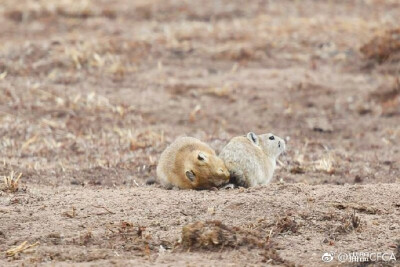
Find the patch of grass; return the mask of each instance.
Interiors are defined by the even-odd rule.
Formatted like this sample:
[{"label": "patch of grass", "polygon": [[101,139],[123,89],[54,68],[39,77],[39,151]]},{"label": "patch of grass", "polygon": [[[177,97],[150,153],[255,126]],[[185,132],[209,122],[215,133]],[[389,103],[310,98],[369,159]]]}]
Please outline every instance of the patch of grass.
[{"label": "patch of grass", "polygon": [[[270,239],[271,232],[264,238],[265,234],[261,231],[246,229],[239,227],[231,227],[224,224],[220,221],[198,221],[198,222],[187,224],[182,229],[181,241],[179,245],[183,248],[189,250],[216,250],[220,251],[226,248],[236,249],[239,247],[257,248],[263,250],[260,254],[262,257],[261,261],[264,263],[275,264],[279,264],[285,266],[295,266],[294,264],[280,257],[273,243]],[[289,229],[293,230],[292,223],[282,223],[278,231],[285,231]]]},{"label": "patch of grass", "polygon": [[89,229],[88,231],[80,235],[80,244],[85,246],[88,245],[93,238],[93,234],[91,230]]},{"label": "patch of grass", "polygon": [[19,189],[19,181],[22,176],[22,172],[18,174],[13,171],[11,171],[11,173],[7,176],[3,176],[4,180],[4,183],[1,187],[0,185],[0,190],[7,192],[11,192],[13,193],[18,191]]},{"label": "patch of grass", "polygon": [[278,218],[278,219],[275,224],[275,228],[276,233],[284,233],[288,232],[295,233],[298,231],[299,226],[295,219],[289,216],[284,216],[286,217]]},{"label": "patch of grass", "polygon": [[396,245],[395,255],[396,259],[400,259],[400,239],[398,239],[397,241],[396,239],[397,247]]},{"label": "patch of grass", "polygon": [[74,207],[72,207],[71,211],[66,211],[62,213],[62,216],[69,217],[67,218],[72,218],[76,217],[77,213],[76,212],[76,208]]},{"label": "patch of grass", "polygon": [[[109,247],[121,247],[125,251],[135,252],[139,256],[149,256],[152,251],[156,250],[161,244],[154,240],[150,234],[146,233],[146,227],[134,224],[126,221],[122,221],[115,225],[111,223],[107,226],[107,230],[106,237],[109,243]],[[166,247],[170,247],[168,244]]]},{"label": "patch of grass", "polygon": [[315,168],[316,170],[324,172],[328,174],[332,174],[335,173],[334,162],[333,156],[329,155],[322,158],[322,159],[317,162],[317,166]]},{"label": "patch of grass", "polygon": [[375,60],[380,63],[382,63],[387,60],[395,54],[400,52],[400,28],[388,30],[373,37],[373,39],[361,47],[360,50],[365,56],[366,58],[370,59]]},{"label": "patch of grass", "polygon": [[229,247],[234,248],[239,246],[248,245],[252,247],[258,247],[260,248],[264,246],[263,240],[255,233],[249,230],[245,230],[238,227],[230,227],[219,221],[208,221],[204,222],[198,221],[198,222],[187,224],[182,229],[182,239],[181,243],[183,248],[192,249],[211,249]]},{"label": "patch of grass", "polygon": [[23,243],[18,246],[12,248],[6,251],[6,257],[11,257],[18,256],[18,254],[22,253],[22,252],[34,247],[38,246],[41,243],[37,242],[36,242],[32,244],[28,245],[26,240]]},{"label": "patch of grass", "polygon": [[357,229],[361,226],[361,219],[357,216],[355,212],[351,213],[353,214],[347,214],[340,219],[340,223],[341,223],[337,228],[336,226],[335,232],[341,234],[349,233]]}]

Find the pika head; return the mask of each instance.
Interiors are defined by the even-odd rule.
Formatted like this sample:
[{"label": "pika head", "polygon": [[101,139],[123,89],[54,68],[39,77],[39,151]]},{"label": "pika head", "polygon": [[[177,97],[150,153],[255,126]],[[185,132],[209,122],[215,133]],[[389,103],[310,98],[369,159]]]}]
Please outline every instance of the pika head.
[{"label": "pika head", "polygon": [[247,135],[247,138],[255,145],[260,147],[267,156],[277,159],[281,153],[285,151],[285,141],[281,138],[271,133],[263,134],[258,136],[254,133],[250,131]]},{"label": "pika head", "polygon": [[189,163],[188,166],[185,166],[185,174],[187,178],[193,185],[193,186],[201,188],[202,187],[219,186],[225,183],[229,182],[230,174],[223,161],[223,160],[214,154],[210,154],[204,151],[195,150],[190,153],[191,159],[185,162]]}]

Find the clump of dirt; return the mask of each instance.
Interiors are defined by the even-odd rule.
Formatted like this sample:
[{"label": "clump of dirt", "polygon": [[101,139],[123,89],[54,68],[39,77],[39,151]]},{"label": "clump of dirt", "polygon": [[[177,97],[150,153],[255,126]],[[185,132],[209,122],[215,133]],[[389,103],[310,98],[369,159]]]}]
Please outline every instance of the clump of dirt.
[{"label": "clump of dirt", "polygon": [[152,250],[154,250],[157,245],[153,239],[150,234],[145,234],[146,227],[138,225],[134,225],[132,222],[122,221],[116,225],[110,224],[108,225],[107,230],[106,237],[108,241],[110,247],[116,247],[120,248],[125,251],[136,251],[138,255],[143,256],[148,256]]},{"label": "clump of dirt", "polygon": [[295,219],[287,215],[283,217],[278,219],[275,224],[276,228],[275,232],[279,234],[282,233],[290,232],[293,233],[297,233],[299,226]]},{"label": "clump of dirt", "polygon": [[0,184],[0,191],[10,192],[12,193],[16,192],[20,189],[19,182],[20,179],[22,175],[22,173],[17,174],[13,171],[11,171],[11,173],[7,176],[3,176],[4,180],[4,184]]},{"label": "clump of dirt", "polygon": [[249,245],[251,247],[256,247],[261,248],[265,246],[264,240],[260,238],[257,234],[242,229],[238,227],[230,227],[219,221],[209,221],[203,222],[199,221],[199,222],[192,223],[185,225],[182,229],[182,243],[183,248],[198,249],[209,249],[229,247],[234,248],[241,246]]},{"label": "clump of dirt", "polygon": [[392,86],[383,86],[379,87],[376,91],[372,92],[369,97],[372,101],[377,102],[379,106],[380,105],[382,110],[381,114],[384,116],[393,116],[397,114],[400,114],[400,79],[396,79],[393,84]]},{"label": "clump of dirt", "polygon": [[6,256],[9,257],[18,257],[19,254],[27,250],[35,247],[40,244],[38,243],[40,242],[36,242],[32,244],[28,244],[27,241],[24,241],[23,243],[6,251]]},{"label": "clump of dirt", "polygon": [[359,228],[361,225],[361,219],[354,213],[350,214],[347,214],[345,215],[339,220],[341,224],[337,227],[336,226],[335,232],[341,234],[349,233],[357,229],[361,229]]},{"label": "clump of dirt", "polygon": [[164,143],[164,137],[162,131],[161,133],[157,133],[153,131],[149,130],[143,131],[136,135],[136,137],[132,138],[130,142],[130,148],[132,151],[149,147],[154,147]]},{"label": "clump of dirt", "polygon": [[[248,248],[256,248],[261,249],[262,262],[272,264],[281,264],[285,266],[295,266],[294,264],[281,258],[268,235],[264,239],[261,232],[248,230],[238,227],[231,227],[224,224],[220,221],[199,221],[185,225],[182,229],[181,242],[182,248],[192,250],[216,250],[220,251],[226,248],[236,249],[242,246],[246,246]],[[284,219],[277,222],[279,233],[287,231],[295,231],[295,223],[286,217]]]},{"label": "clump of dirt", "polygon": [[399,259],[400,257],[400,239],[395,242],[397,243],[396,246],[395,255],[396,259]]},{"label": "clump of dirt", "polygon": [[388,30],[383,34],[375,36],[367,43],[360,48],[360,51],[364,54],[366,58],[370,59],[375,60],[380,63],[384,62],[395,57],[399,60],[400,52],[400,28]]}]

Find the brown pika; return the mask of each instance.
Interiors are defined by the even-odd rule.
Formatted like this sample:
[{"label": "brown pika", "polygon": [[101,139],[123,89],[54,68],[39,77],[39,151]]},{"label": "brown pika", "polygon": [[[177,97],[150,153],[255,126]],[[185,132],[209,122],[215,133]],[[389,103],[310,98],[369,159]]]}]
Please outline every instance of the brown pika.
[{"label": "brown pika", "polygon": [[285,149],[285,144],[284,140],[277,136],[270,133],[259,135],[259,136],[252,132],[250,132],[245,136],[240,136],[232,138],[228,144],[224,147],[219,156],[224,161],[226,166],[230,172],[231,178],[231,183],[241,186],[248,187],[267,184],[271,182],[276,165],[276,160]]},{"label": "brown pika", "polygon": [[229,182],[230,174],[223,161],[218,157],[213,149],[206,144],[195,138],[191,137],[179,137],[163,151],[157,166],[157,177],[160,184],[168,188],[176,187],[182,189],[206,189],[219,186]]}]

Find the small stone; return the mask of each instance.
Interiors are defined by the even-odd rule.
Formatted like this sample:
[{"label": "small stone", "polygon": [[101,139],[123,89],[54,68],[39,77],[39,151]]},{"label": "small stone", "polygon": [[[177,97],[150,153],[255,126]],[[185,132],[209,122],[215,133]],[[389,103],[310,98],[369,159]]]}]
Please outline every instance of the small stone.
[{"label": "small stone", "polygon": [[207,212],[209,215],[214,215],[215,213],[215,208],[213,207],[208,207]]}]

